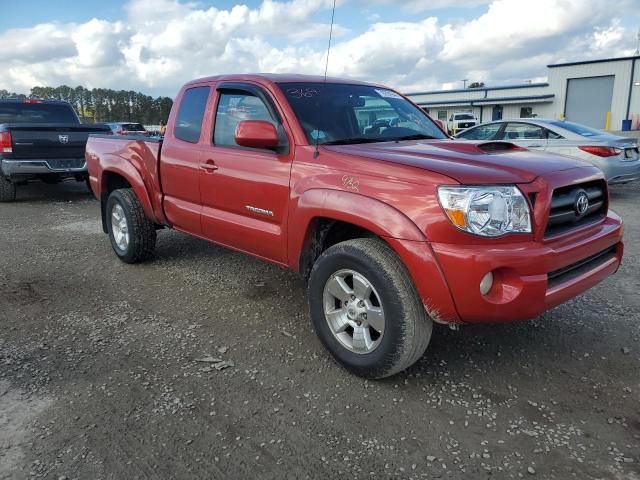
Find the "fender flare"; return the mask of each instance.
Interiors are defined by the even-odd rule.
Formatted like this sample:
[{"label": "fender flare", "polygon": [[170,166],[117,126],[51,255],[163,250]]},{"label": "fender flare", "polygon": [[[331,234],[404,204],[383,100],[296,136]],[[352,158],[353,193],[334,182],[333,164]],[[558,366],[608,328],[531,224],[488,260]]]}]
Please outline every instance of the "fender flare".
[{"label": "fender flare", "polygon": [[131,163],[125,161],[111,162],[106,161],[101,173],[100,182],[100,192],[103,227],[106,233],[106,202],[108,195],[105,178],[110,173],[119,175],[127,181],[133,190],[140,203],[147,218],[157,223],[158,222],[145,184],[141,175]]},{"label": "fender flare", "polygon": [[423,232],[405,215],[395,208],[379,200],[359,194],[331,189],[311,189],[306,191],[297,199],[297,203],[292,209],[290,216],[288,229],[290,233],[289,252],[289,260],[294,270],[299,271],[301,255],[305,248],[305,244],[309,241],[309,230],[315,218],[327,218],[352,224],[369,231],[381,237],[388,237],[397,239],[423,242],[427,240]]}]

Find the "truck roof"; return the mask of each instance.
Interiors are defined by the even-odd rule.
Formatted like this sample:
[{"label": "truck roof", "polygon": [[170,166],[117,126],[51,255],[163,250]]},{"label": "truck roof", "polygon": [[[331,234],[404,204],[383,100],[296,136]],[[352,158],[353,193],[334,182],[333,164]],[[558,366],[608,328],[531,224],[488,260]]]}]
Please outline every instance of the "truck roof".
[{"label": "truck roof", "polygon": [[[190,85],[210,81],[265,81],[271,83],[325,83],[325,77],[321,75],[287,74],[261,73],[255,74],[229,74],[205,77],[188,82],[186,85]],[[346,78],[326,77],[326,83],[347,84],[366,85],[378,87],[383,87],[383,85]]]}]

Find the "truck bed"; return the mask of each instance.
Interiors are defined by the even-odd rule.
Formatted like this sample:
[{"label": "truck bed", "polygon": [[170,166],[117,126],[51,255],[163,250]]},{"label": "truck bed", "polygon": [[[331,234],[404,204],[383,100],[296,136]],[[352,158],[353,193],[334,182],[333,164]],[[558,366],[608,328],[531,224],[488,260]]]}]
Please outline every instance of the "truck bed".
[{"label": "truck bed", "polygon": [[143,195],[149,198],[153,210],[145,213],[158,224],[165,224],[166,222],[162,206],[162,191],[159,167],[160,154],[162,143],[162,139],[139,135],[124,135],[90,134],[87,142],[85,155],[91,186],[94,193],[104,191],[101,183],[110,180],[103,172],[120,172],[123,176],[137,180],[137,184],[131,186],[138,196]]}]

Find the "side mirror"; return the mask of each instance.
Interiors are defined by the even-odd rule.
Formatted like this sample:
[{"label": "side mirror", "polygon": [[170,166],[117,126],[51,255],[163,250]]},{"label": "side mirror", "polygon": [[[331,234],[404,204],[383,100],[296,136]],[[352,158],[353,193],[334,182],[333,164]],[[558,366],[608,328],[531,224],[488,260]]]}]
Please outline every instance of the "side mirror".
[{"label": "side mirror", "polygon": [[259,120],[246,120],[238,123],[235,133],[235,141],[237,145],[251,148],[266,149],[276,149],[279,145],[279,141],[278,134],[274,125],[270,122]]}]

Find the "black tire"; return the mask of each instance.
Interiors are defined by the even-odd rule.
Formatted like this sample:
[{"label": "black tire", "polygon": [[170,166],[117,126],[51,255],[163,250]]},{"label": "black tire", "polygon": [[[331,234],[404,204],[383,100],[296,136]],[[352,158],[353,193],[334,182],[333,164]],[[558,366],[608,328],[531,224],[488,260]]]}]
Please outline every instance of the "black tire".
[{"label": "black tire", "polygon": [[15,184],[11,182],[0,174],[0,202],[10,202],[16,200],[16,188]]},{"label": "black tire", "polygon": [[[109,238],[114,251],[121,260],[126,263],[136,263],[144,261],[152,257],[155,248],[156,240],[156,233],[155,224],[146,217],[141,205],[132,189],[128,188],[115,190],[111,193],[107,201],[106,210],[106,221]],[[112,221],[113,210],[118,205],[121,207],[125,215],[129,236],[129,241],[125,249],[119,247],[114,237]]]},{"label": "black tire", "polygon": [[[349,371],[359,376],[375,379],[391,376],[409,367],[423,355],[431,338],[433,323],[427,313],[405,266],[395,252],[384,242],[377,238],[364,238],[342,242],[331,247],[322,254],[315,263],[310,276],[308,288],[311,318],[316,332],[321,341],[336,360]],[[324,312],[324,287],[333,274],[345,269],[352,270],[366,277],[377,293],[384,311],[385,321],[384,332],[377,347],[369,353],[355,353],[344,346],[336,337],[330,328]]]}]

